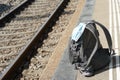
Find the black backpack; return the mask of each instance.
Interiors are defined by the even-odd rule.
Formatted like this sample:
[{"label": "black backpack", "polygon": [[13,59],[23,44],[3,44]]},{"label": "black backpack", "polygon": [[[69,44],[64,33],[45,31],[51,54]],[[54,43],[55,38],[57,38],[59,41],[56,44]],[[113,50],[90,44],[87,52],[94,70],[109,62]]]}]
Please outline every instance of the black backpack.
[{"label": "black backpack", "polygon": [[[108,65],[109,65],[111,58],[111,53],[113,52],[112,49],[112,42],[111,37],[108,31],[105,27],[104,25],[100,24],[100,23],[93,20],[90,21],[84,22],[83,22],[78,25],[73,31],[71,38],[70,36],[69,45],[69,59],[72,64],[75,64],[75,69],[79,69],[83,74],[83,75],[89,77],[87,76],[91,76],[93,75],[95,71],[103,68],[107,66]],[[109,48],[103,48],[100,42],[99,37],[99,33],[96,27],[97,27],[96,24],[100,27],[101,27],[106,37],[108,45]],[[74,34],[75,32],[75,36]]]}]

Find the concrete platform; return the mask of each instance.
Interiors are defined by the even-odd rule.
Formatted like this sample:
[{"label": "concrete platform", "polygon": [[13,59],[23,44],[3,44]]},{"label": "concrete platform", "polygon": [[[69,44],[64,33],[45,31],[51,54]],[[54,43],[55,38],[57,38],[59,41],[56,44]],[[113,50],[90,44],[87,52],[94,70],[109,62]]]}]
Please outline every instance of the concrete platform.
[{"label": "concrete platform", "polygon": [[[67,42],[72,31],[78,21],[76,20],[78,20],[80,16],[79,16],[81,9],[80,5],[79,4],[76,13],[73,15],[77,17],[73,17],[69,25],[69,28],[65,31],[64,35],[65,34],[61,39],[59,44],[58,45],[58,46],[54,52],[55,55],[52,56],[43,74],[40,79],[41,80],[49,80],[51,77],[51,80],[120,80],[120,47],[120,14],[120,1],[118,0],[95,0],[94,8],[92,16],[92,20],[93,19],[105,25],[108,30],[109,30],[112,37],[113,43],[113,48],[115,51],[116,55],[113,56],[110,64],[107,69],[102,70],[96,73],[94,76],[90,77],[86,77],[82,76],[80,72],[78,71],[73,71],[74,69],[73,68],[68,62],[68,59],[65,57],[67,56],[66,53],[67,53],[65,49],[67,44]],[[102,42],[103,46],[104,47],[108,47],[107,44],[105,37],[102,30],[99,28],[98,28],[100,35],[100,41]],[[81,0],[82,5],[83,7],[83,2],[85,2],[85,0],[83,0]],[[64,67],[63,66],[64,64],[69,65]],[[72,70],[73,72],[73,75],[71,75],[71,74]],[[90,1],[92,0],[87,0],[86,1]],[[61,48],[59,47],[60,45],[61,47]],[[68,70],[72,69],[71,70],[71,71]],[[54,62],[54,66],[53,64]]]},{"label": "concrete platform", "polygon": [[[109,68],[110,69],[104,70],[101,72],[100,72],[94,76],[93,77],[89,77],[87,78],[83,76],[78,72],[77,76],[77,80],[120,80],[120,36],[119,38],[120,34],[120,1],[118,0],[96,0],[95,6],[93,14],[93,19],[100,22],[101,23],[105,25],[110,32],[111,36],[112,36],[113,44],[113,49],[114,49],[116,54],[113,56],[111,64],[110,63]],[[106,44],[106,39],[104,35],[102,30],[98,28],[100,34],[100,38],[103,45],[103,47],[108,47],[107,42]]]}]

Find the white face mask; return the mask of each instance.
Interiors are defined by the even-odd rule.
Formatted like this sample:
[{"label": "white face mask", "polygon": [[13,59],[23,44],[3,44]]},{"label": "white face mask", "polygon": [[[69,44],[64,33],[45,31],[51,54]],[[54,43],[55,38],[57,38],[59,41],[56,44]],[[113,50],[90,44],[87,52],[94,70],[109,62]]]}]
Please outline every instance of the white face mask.
[{"label": "white face mask", "polygon": [[72,36],[72,40],[75,40],[77,42],[79,38],[80,38],[84,31],[87,24],[85,23],[80,23],[78,26],[73,29]]}]

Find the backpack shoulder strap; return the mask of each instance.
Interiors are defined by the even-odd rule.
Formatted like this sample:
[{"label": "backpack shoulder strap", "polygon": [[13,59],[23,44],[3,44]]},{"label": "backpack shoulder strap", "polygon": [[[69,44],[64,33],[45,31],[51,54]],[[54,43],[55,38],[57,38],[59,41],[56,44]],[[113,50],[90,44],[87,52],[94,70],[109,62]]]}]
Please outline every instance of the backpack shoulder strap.
[{"label": "backpack shoulder strap", "polygon": [[98,22],[94,20],[92,22],[98,25],[100,26],[98,27],[101,27],[106,37],[108,45],[110,52],[111,54],[113,50],[112,49],[112,39],[109,32],[105,26]]},{"label": "backpack shoulder strap", "polygon": [[92,58],[97,50],[98,48],[98,39],[97,32],[94,26],[90,24],[94,23],[100,26],[102,29],[106,37],[109,48],[110,54],[112,53],[112,40],[109,32],[106,28],[105,26],[100,23],[96,21],[93,20],[88,23],[90,26],[86,26],[86,30],[87,28],[94,36],[96,40],[96,43],[94,48],[92,52],[90,57],[88,59],[87,66],[86,64],[85,69],[88,65],[89,67],[90,61],[91,63]]}]

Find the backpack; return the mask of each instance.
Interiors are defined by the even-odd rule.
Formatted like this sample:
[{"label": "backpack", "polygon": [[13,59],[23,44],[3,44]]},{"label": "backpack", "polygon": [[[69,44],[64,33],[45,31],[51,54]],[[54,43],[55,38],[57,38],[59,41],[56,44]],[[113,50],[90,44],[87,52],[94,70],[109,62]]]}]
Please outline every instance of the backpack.
[{"label": "backpack", "polygon": [[[112,40],[110,35],[108,31],[105,26],[98,22],[93,20],[90,21],[82,22],[76,27],[75,27],[69,40],[68,46],[69,45],[68,51],[69,55],[69,59],[71,63],[75,65],[75,69],[81,70],[80,71],[84,76],[88,77],[94,75],[95,71],[99,70],[100,69],[104,68],[108,65],[109,65],[111,59],[111,55],[113,51],[112,48]],[[100,44],[99,34],[100,34],[97,29],[98,26],[103,30],[104,33],[106,37],[108,45],[109,48],[103,48],[101,42]],[[96,25],[98,25],[97,27]]]}]

